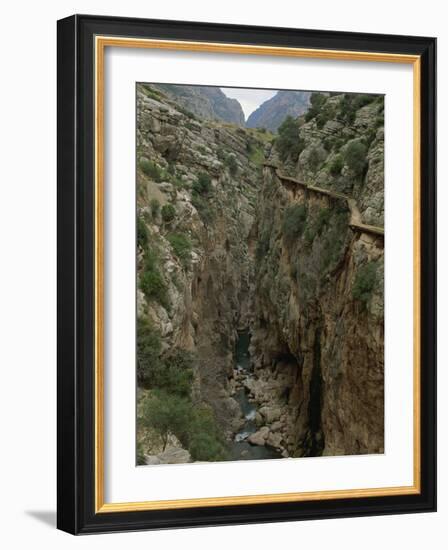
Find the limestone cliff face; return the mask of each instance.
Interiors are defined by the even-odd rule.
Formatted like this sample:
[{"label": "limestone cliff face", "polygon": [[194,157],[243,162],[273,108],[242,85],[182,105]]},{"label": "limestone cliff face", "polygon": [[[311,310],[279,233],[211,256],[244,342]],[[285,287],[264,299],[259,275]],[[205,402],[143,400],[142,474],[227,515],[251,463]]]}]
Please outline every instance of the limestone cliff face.
[{"label": "limestone cliff face", "polygon": [[[261,242],[256,263],[256,285],[254,293],[252,351],[258,381],[251,389],[255,398],[270,410],[280,409],[280,430],[283,434],[285,447],[291,455],[302,456],[321,454],[333,455],[383,452],[383,245],[381,236],[356,231],[349,228],[350,212],[344,200],[300,187],[295,189],[279,178],[271,168],[266,168],[262,199],[257,222],[257,235]],[[288,209],[302,208],[306,211],[304,223],[313,233],[304,232],[288,241],[282,222]],[[367,301],[356,299],[357,276],[372,265],[374,276],[369,288]]]},{"label": "limestone cliff face", "polygon": [[297,116],[301,115],[307,111],[309,103],[310,92],[300,91],[278,91],[273,97],[266,101],[248,117],[246,125],[252,128],[256,127],[261,128],[263,127],[272,131],[276,131],[283,121],[288,116]]},{"label": "limestone cliff face", "polygon": [[[376,118],[382,102],[375,100],[355,110],[350,128],[339,122],[344,96],[327,97],[331,115],[319,128],[315,116],[301,121],[298,139],[302,143],[297,160],[287,159],[283,167],[266,166],[252,237],[257,244],[254,258],[256,277],[253,308],[252,352],[257,378],[248,390],[262,406],[260,422],[269,424],[269,415],[275,419],[275,430],[282,435],[284,448],[292,456],[380,453],[384,451],[383,391],[384,387],[383,299],[384,239],[381,226],[383,198],[383,166],[382,149],[383,129]],[[360,143],[354,149],[367,164],[359,167],[346,152],[351,143]]]},{"label": "limestone cliff face", "polygon": [[245,120],[244,114],[240,103],[235,99],[229,98],[224,94],[220,88],[212,86],[196,86],[180,85],[160,84],[158,85],[153,85],[153,89],[159,90],[175,101],[178,106],[186,109],[202,119],[222,121],[239,125],[244,126]]},{"label": "limestone cliff face", "polygon": [[193,351],[197,359],[195,378],[195,394],[213,407],[219,422],[227,430],[234,431],[241,420],[241,413],[237,404],[231,396],[232,366],[237,327],[247,325],[249,288],[252,268],[248,260],[247,239],[253,220],[255,198],[261,175],[261,166],[251,161],[251,154],[264,148],[254,132],[216,122],[199,121],[179,108],[177,104],[151,88],[141,86],[138,92],[138,128],[137,132],[138,168],[137,175],[138,211],[149,235],[149,246],[155,253],[162,292],[147,296],[141,288],[145,261],[141,253],[138,264],[138,314],[149,318],[161,334],[165,348],[173,347]]}]

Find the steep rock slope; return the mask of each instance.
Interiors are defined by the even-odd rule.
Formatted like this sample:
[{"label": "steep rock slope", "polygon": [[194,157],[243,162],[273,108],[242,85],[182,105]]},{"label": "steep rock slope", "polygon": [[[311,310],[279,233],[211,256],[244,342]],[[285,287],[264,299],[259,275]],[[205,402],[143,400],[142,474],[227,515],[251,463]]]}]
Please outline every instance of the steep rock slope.
[{"label": "steep rock slope", "polygon": [[309,103],[310,92],[286,91],[278,91],[276,95],[266,101],[247,118],[246,126],[252,128],[265,128],[275,132],[287,116],[297,116],[301,115],[308,109]]},{"label": "steep rock slope", "polygon": [[[137,176],[138,238],[138,319],[147,320],[161,339],[161,356],[178,349],[192,354],[194,365],[193,401],[198,404],[205,403],[211,407],[217,422],[225,434],[234,433],[241,421],[241,411],[232,397],[232,363],[237,328],[248,324],[248,299],[252,273],[247,251],[247,238],[253,222],[255,197],[259,187],[264,144],[258,137],[257,132],[218,122],[199,120],[177,104],[148,85],[138,87]],[[140,438],[146,454],[160,451],[144,433]]]},{"label": "steep rock slope", "polygon": [[244,126],[245,118],[241,105],[236,99],[228,98],[218,87],[210,86],[198,86],[160,84],[151,86],[152,88],[162,92],[175,101],[177,105],[190,111],[195,115],[202,119],[213,120],[218,120],[239,125]]},{"label": "steep rock slope", "polygon": [[353,105],[353,98],[340,95],[314,98],[319,107],[297,122],[294,139],[280,143],[270,162],[278,165],[280,156],[284,163],[279,169],[269,165],[265,167],[263,188],[259,201],[252,238],[256,244],[255,259],[256,282],[253,297],[252,353],[256,370],[256,379],[249,388],[254,398],[262,405],[260,423],[267,423],[280,434],[283,446],[289,455],[298,456],[380,453],[384,450],[383,394],[384,390],[383,293],[384,249],[382,224],[383,186],[383,149],[382,98],[367,97]]}]

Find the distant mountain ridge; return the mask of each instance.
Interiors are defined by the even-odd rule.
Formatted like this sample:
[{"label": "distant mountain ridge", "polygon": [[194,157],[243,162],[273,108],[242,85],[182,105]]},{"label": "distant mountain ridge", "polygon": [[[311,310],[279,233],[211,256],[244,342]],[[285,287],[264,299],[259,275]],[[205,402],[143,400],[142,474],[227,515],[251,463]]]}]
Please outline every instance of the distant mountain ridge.
[{"label": "distant mountain ridge", "polygon": [[194,114],[201,118],[211,120],[217,120],[235,124],[245,127],[245,118],[244,113],[240,104],[236,99],[229,98],[221,91],[219,87],[209,86],[195,86],[183,85],[161,84],[152,84],[153,87],[161,91],[180,105]]},{"label": "distant mountain ridge", "polygon": [[311,92],[293,91],[278,91],[277,94],[262,104],[251,114],[246,122],[246,126],[250,128],[259,128],[263,127],[275,132],[283,121],[288,116],[292,116],[296,117],[305,113],[308,109]]}]

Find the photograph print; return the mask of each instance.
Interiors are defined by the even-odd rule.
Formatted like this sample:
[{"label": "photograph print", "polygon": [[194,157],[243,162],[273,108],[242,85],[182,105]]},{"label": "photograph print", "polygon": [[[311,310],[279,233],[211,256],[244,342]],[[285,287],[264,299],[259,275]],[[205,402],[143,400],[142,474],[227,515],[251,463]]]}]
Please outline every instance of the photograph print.
[{"label": "photograph print", "polygon": [[141,83],[136,84],[136,311],[137,354],[136,363],[137,402],[136,465],[150,465],[371,454],[384,454],[384,95],[339,92],[234,88],[188,85]]}]

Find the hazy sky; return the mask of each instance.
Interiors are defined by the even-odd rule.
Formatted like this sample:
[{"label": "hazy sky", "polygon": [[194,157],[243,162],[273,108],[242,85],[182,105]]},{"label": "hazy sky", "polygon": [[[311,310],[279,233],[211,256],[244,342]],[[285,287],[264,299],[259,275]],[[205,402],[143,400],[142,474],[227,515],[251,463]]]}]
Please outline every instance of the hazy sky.
[{"label": "hazy sky", "polygon": [[221,89],[227,97],[237,99],[242,107],[246,120],[252,112],[258,108],[265,101],[277,93],[277,90],[248,89],[238,88],[227,88],[223,87]]}]

